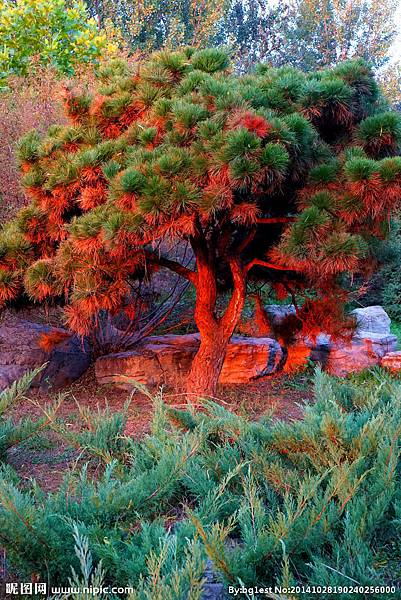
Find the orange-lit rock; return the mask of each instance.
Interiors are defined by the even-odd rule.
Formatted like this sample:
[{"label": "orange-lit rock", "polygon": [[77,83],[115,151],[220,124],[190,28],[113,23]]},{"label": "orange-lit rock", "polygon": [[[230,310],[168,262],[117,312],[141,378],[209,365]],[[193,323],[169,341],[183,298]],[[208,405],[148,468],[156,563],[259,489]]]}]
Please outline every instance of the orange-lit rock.
[{"label": "orange-lit rock", "polygon": [[295,373],[301,371],[305,369],[308,363],[309,359],[311,355],[311,350],[310,346],[306,344],[303,340],[299,340],[293,345],[288,347],[288,355],[283,371],[288,374]]},{"label": "orange-lit rock", "polygon": [[385,334],[370,332],[358,332],[352,339],[350,343],[342,343],[334,344],[329,354],[326,366],[326,370],[333,375],[343,376],[353,372],[357,372],[381,363],[383,357],[390,352],[395,350],[397,342],[397,337],[391,334]]},{"label": "orange-lit rock", "polygon": [[393,351],[395,352],[390,352],[385,355],[381,360],[381,366],[387,368],[393,372],[401,371],[401,351]]},{"label": "orange-lit rock", "polygon": [[344,376],[352,372],[357,372],[370,367],[380,364],[384,356],[393,352],[396,348],[398,338],[390,333],[391,320],[385,311],[381,306],[371,306],[365,308],[355,309],[350,313],[355,317],[356,323],[356,329],[351,341],[349,343],[341,342],[333,344],[328,357],[326,368],[330,373],[335,375]]},{"label": "orange-lit rock", "polygon": [[[134,350],[100,357],[96,362],[95,369],[97,379],[100,384],[111,383],[124,388],[132,388],[132,380],[148,385],[159,385],[163,383],[175,384],[181,382],[189,372],[192,360],[199,346],[199,335],[195,334],[180,335],[151,336]],[[269,338],[250,338],[234,336],[229,346],[219,381],[221,384],[245,383],[275,369],[282,356],[282,351],[277,341]]]}]

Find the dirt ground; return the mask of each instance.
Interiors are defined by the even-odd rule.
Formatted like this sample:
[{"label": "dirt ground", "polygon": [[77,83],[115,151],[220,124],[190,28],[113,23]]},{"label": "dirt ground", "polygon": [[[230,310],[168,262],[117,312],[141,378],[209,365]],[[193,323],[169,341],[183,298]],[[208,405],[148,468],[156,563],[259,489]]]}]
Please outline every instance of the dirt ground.
[{"label": "dirt ground", "polygon": [[[251,384],[220,387],[216,401],[223,404],[227,409],[255,420],[264,414],[273,412],[275,417],[288,420],[301,418],[303,411],[302,404],[312,398],[310,378],[306,375],[300,374],[291,376],[284,375],[257,381]],[[52,431],[46,430],[9,450],[8,461],[23,480],[35,479],[41,488],[47,491],[53,491],[58,488],[66,471],[75,467],[86,459]],[[121,390],[111,386],[99,386],[96,381],[93,368],[63,392],[63,400],[58,411],[58,418],[62,420],[66,427],[76,431],[80,426],[79,405],[93,411],[104,409],[107,405],[114,412],[122,409],[130,394],[125,390]],[[152,418],[153,406],[151,399],[137,391],[132,397],[125,434],[139,439],[148,432]],[[59,398],[59,393],[45,394],[37,390],[32,390],[26,399],[22,400],[13,408],[12,417],[16,422],[23,417],[43,417],[42,407],[53,403]],[[170,405],[179,408],[185,401],[184,396],[166,388],[163,392],[164,401]]]}]

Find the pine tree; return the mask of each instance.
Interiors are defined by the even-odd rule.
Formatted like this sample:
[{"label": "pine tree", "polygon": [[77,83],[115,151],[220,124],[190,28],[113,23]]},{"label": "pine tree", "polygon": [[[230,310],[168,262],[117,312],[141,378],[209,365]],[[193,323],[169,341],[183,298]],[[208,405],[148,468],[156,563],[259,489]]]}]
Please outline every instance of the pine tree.
[{"label": "pine tree", "polygon": [[[214,395],[226,350],[243,308],[248,280],[255,277],[272,283],[280,297],[290,296],[298,308],[294,328],[309,336],[322,330],[340,334],[344,329],[343,307],[347,297],[344,275],[369,271],[373,264],[372,241],[387,234],[389,217],[401,198],[401,116],[394,112],[381,112],[382,102],[371,71],[363,61],[346,62],[333,69],[306,75],[292,68],[273,69],[262,66],[252,75],[238,76],[232,73],[227,55],[218,49],[158,52],[131,73],[123,63],[111,63],[101,74],[104,80],[93,97],[66,89],[65,98],[71,126],[51,128],[44,140],[34,131],[21,140],[19,151],[23,185],[32,200],[0,233],[0,297],[3,304],[24,294],[39,302],[55,296],[65,300],[68,326],[84,335],[95,325],[99,310],[120,310],[128,295],[130,281],[163,266],[189,280],[196,288],[195,320],[202,340],[188,379],[188,391]],[[194,270],[162,254],[156,242],[171,238],[189,241],[197,264]]]}]

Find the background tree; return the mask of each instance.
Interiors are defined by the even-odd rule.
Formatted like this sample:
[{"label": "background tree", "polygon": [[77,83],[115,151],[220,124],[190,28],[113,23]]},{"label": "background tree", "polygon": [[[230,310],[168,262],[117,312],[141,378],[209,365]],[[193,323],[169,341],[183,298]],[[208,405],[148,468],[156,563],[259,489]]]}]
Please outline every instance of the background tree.
[{"label": "background tree", "polygon": [[[197,51],[158,52],[131,74],[123,63],[113,63],[101,74],[106,81],[93,98],[66,90],[66,102],[71,126],[51,128],[44,140],[33,131],[20,142],[19,154],[24,186],[33,201],[2,229],[0,244],[0,296],[3,303],[25,294],[38,301],[55,296],[67,300],[66,317],[71,328],[83,334],[92,329],[100,310],[118,311],[129,296],[130,281],[163,266],[183,276],[196,287],[195,321],[201,336],[201,346],[193,364],[188,384],[190,391],[214,394],[227,347],[242,311],[248,277],[269,280],[283,298],[289,295],[297,306],[297,316],[286,335],[314,335],[322,330],[338,334],[344,329],[343,304],[347,297],[343,276],[373,269],[372,242],[387,233],[390,214],[401,198],[401,159],[398,155],[401,138],[401,116],[392,112],[379,113],[379,92],[369,68],[361,61],[343,63],[334,69],[306,75],[291,68],[273,69],[262,67],[254,74],[241,77],[232,73],[226,54],[216,49]],[[158,241],[179,238],[191,243],[196,262],[195,270],[162,254]]]},{"label": "background tree", "polygon": [[291,16],[288,31],[286,55],[291,57],[291,63],[304,70],[332,66],[339,61],[356,57],[362,57],[375,68],[382,67],[389,59],[389,50],[397,34],[397,29],[394,18],[399,5],[397,0],[297,0],[291,1]]},{"label": "background tree", "polygon": [[75,0],[68,6],[64,0],[19,0],[15,1],[3,0],[0,3],[0,36],[1,40],[0,63],[0,85],[5,86],[10,75],[26,75],[32,67],[32,58],[36,56],[36,63],[42,65],[50,65],[62,73],[72,74],[77,65],[95,61],[108,50],[115,49],[108,44],[105,33],[99,32],[94,20],[89,19],[83,2]]},{"label": "background tree", "polygon": [[251,71],[255,64],[262,61],[266,61],[273,66],[279,66],[291,60],[290,56],[286,55],[286,49],[288,45],[289,31],[289,24],[293,16],[293,10],[289,3],[274,4],[268,0],[232,0],[226,13],[221,28],[224,33],[220,42],[226,43],[232,48],[236,63],[237,69],[241,72]]},{"label": "background tree", "polygon": [[96,19],[100,27],[107,27],[108,23],[112,24],[113,28],[120,31],[125,42],[133,50],[140,50],[146,52],[150,52],[163,47],[170,48],[175,48],[186,44],[200,46],[223,41],[224,35],[221,30],[224,15],[229,5],[229,0],[166,0],[136,0],[132,1],[122,0],[115,2],[108,0],[87,0],[87,5],[91,15]]},{"label": "background tree", "polygon": [[251,70],[257,62],[266,62],[270,65],[277,67],[289,64],[306,71],[335,65],[339,61],[359,57],[363,58],[375,68],[392,102],[397,102],[399,94],[394,70],[400,69],[397,61],[390,70],[383,70],[390,57],[390,49],[397,34],[397,29],[394,19],[398,6],[398,0],[319,0],[287,0],[283,2],[272,2],[268,0],[226,0],[222,2],[207,0],[196,2],[189,0],[161,0],[134,1],[86,0],[89,12],[97,21],[100,28],[112,26],[112,31],[120,33],[131,51],[141,50],[147,52],[164,47],[175,48],[185,44],[203,47],[210,45],[228,45],[232,50],[237,69],[242,72]]}]

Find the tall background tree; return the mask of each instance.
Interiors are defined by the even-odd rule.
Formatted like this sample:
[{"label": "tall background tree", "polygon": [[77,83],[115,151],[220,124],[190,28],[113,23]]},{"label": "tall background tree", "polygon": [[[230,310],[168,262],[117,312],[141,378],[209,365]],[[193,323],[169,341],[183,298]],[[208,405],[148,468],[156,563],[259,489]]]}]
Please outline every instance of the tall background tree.
[{"label": "tall background tree", "polygon": [[[193,364],[188,384],[191,392],[214,394],[228,344],[243,309],[249,277],[270,282],[284,299],[287,295],[297,304],[297,316],[288,324],[287,339],[296,334],[314,335],[323,330],[337,334],[344,330],[343,306],[347,296],[346,274],[363,273],[374,267],[373,242],[387,233],[390,214],[401,198],[401,116],[392,112],[380,112],[380,94],[369,67],[362,61],[344,63],[333,69],[306,75],[292,68],[272,69],[262,65],[253,75],[240,76],[233,74],[226,54],[216,49],[158,52],[147,62],[135,65],[133,73],[121,62],[111,64],[101,73],[104,82],[93,97],[66,90],[66,103],[71,126],[51,128],[44,140],[34,131],[21,140],[19,155],[25,189],[33,200],[0,233],[0,297],[4,304],[25,295],[40,302],[53,297],[67,303],[66,316],[71,328],[84,334],[96,326],[99,310],[115,311],[129,306],[130,282],[164,266],[190,281],[196,289],[195,321],[201,336],[201,345]],[[193,269],[164,255],[160,241],[183,239],[191,245],[197,265]]]},{"label": "tall background tree", "polygon": [[339,61],[357,57],[363,58],[376,69],[390,98],[396,103],[398,93],[394,73],[399,67],[397,60],[387,71],[383,70],[390,57],[390,50],[398,31],[394,18],[398,8],[398,0],[287,0],[280,2],[269,0],[204,0],[197,2],[190,0],[161,0],[134,1],[86,0],[89,12],[97,21],[100,29],[112,25],[114,32],[118,31],[128,48],[147,52],[164,47],[174,48],[185,44],[203,47],[210,45],[225,45],[231,48],[238,71],[250,71],[257,62],[266,62],[275,67],[290,64],[305,71],[332,66]]},{"label": "tall background tree", "polygon": [[203,0],[199,1],[191,0],[136,0],[132,1],[122,0],[115,2],[111,0],[87,0],[87,5],[91,15],[97,20],[100,28],[106,27],[110,24],[118,31],[129,48],[146,52],[150,52],[163,47],[173,48],[187,44],[201,46],[223,41],[224,35],[221,31],[221,26],[230,0]]},{"label": "tall background tree", "polygon": [[339,61],[355,57],[362,57],[376,69],[382,67],[389,59],[389,50],[398,32],[394,19],[399,4],[397,0],[296,0],[291,3],[291,14],[288,30],[288,55],[293,64],[304,70],[335,65]]}]

